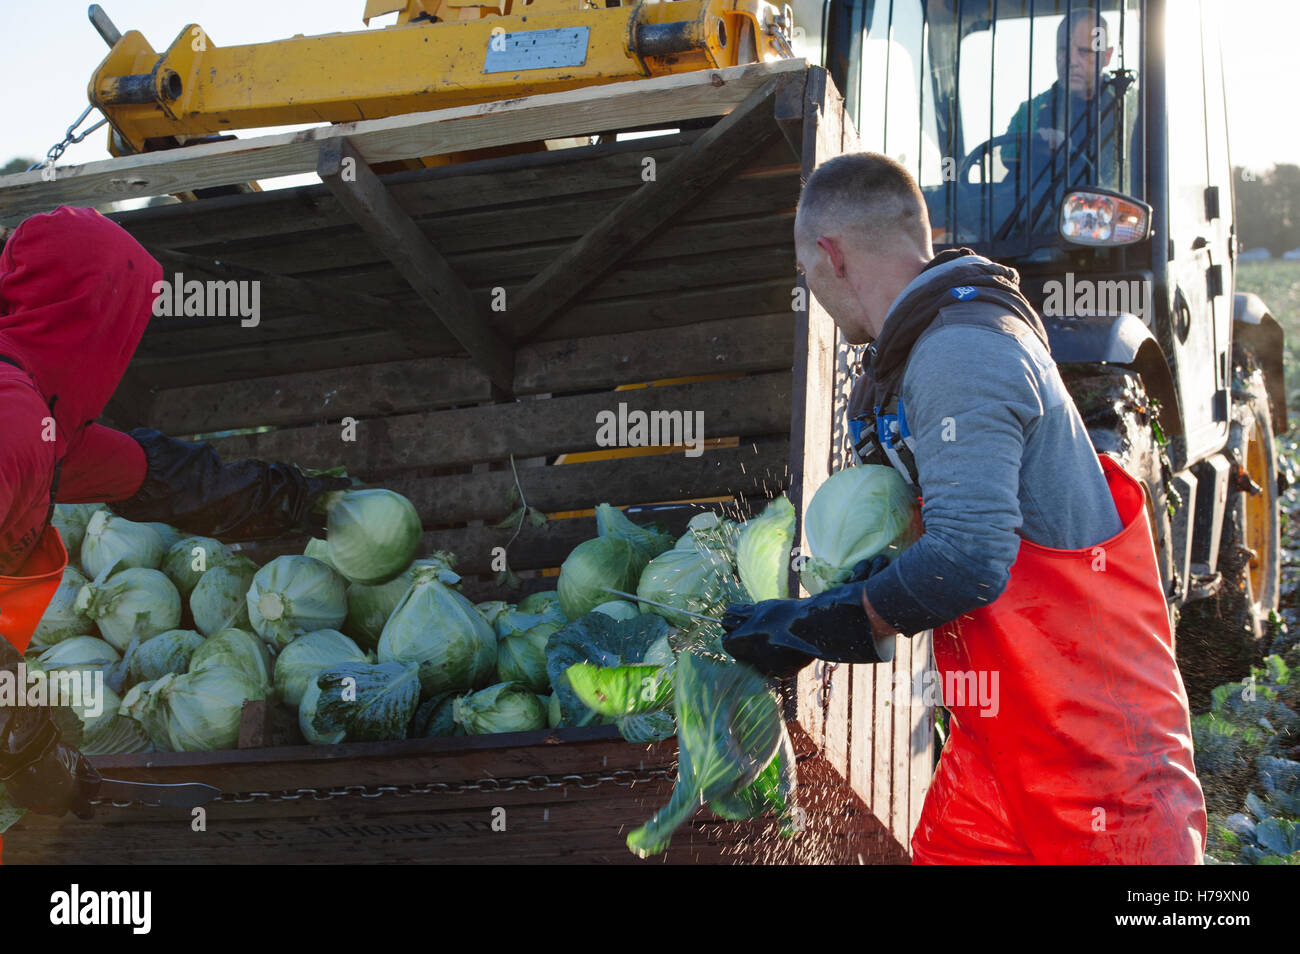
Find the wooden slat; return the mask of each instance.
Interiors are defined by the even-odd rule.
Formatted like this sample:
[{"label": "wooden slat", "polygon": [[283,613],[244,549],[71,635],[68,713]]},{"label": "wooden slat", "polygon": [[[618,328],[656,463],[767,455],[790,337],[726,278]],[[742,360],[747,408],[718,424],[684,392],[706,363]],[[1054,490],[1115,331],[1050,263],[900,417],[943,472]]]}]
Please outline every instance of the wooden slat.
[{"label": "wooden slat", "polygon": [[[893,725],[891,743],[893,755],[890,813],[886,822],[902,846],[910,845],[910,790],[912,760],[911,737],[915,712],[909,708],[893,703],[890,708]],[[895,658],[891,667],[891,683],[900,675],[905,679],[912,672],[912,641],[908,639],[897,639]]]},{"label": "wooden slat", "polygon": [[787,83],[800,83],[803,76],[774,78],[752,93],[724,119],[712,127],[662,171],[610,211],[580,238],[535,275],[509,307],[522,318],[516,332],[525,339],[536,333],[571,302],[578,299],[620,260],[646,241],[680,212],[698,202],[708,189],[748,162],[755,152],[777,134],[771,109],[778,89]]},{"label": "wooden slat", "polygon": [[[909,831],[914,832],[920,817],[933,772],[934,748],[934,709],[927,706],[923,696],[919,699],[914,699],[911,722],[911,762],[909,768]],[[930,630],[912,638],[913,678],[929,669],[933,635]]]},{"label": "wooden slat", "polygon": [[[834,325],[829,316],[807,289],[805,280],[801,277],[798,284],[805,297],[806,309],[796,313],[794,354],[805,358],[795,363],[793,390],[797,397],[792,406],[791,447],[797,449],[791,456],[790,496],[797,512],[802,514],[816,490],[829,474],[832,411],[830,399],[834,384]],[[801,179],[806,180],[820,160],[838,150],[839,133],[828,134],[824,128],[827,122],[835,123],[837,117],[828,117],[823,112],[828,84],[824,70],[813,69],[808,72],[805,99],[805,118]],[[824,747],[824,720],[820,701],[820,684],[811,666],[804,669],[797,681],[798,720],[820,747]],[[801,524],[800,546],[807,551],[807,539]]]},{"label": "wooden slat", "polygon": [[[790,399],[790,375],[778,372],[742,378],[553,398],[370,419],[356,424],[356,441],[342,442],[340,426],[332,424],[215,439],[213,444],[225,458],[248,457],[288,460],[306,467],[328,468],[343,463],[350,473],[364,478],[416,467],[449,467],[514,457],[521,458],[597,449],[597,413],[618,413],[621,404],[632,410],[704,412],[704,437],[781,433],[785,428],[784,414]],[[342,407],[336,412],[341,419],[348,412]]]},{"label": "wooden slat", "polygon": [[[643,154],[667,159],[685,149],[701,132],[687,131],[665,136],[540,153],[523,154],[387,174],[381,177],[403,207],[416,217],[441,212],[490,209],[505,205],[589,193],[598,183],[638,172]],[[255,194],[217,197],[194,203],[179,203],[110,214],[141,243],[185,250],[197,243],[230,243],[341,228],[352,228],[352,220],[323,185],[307,185]]]},{"label": "wooden slat", "polygon": [[[591,193],[484,210],[468,210],[413,219],[423,235],[472,283],[487,268],[541,271],[530,259],[512,260],[501,256],[502,264],[474,267],[478,261],[495,262],[495,258],[467,257],[472,253],[554,243],[531,254],[549,253],[540,261],[542,266],[636,191],[640,176],[594,184]],[[314,273],[325,279],[335,269],[387,263],[386,257],[362,234],[349,227],[271,235],[258,239],[195,243],[202,233],[188,237],[186,253],[285,274]],[[798,193],[797,170],[767,176],[732,177],[676,216],[662,235],[651,240],[643,251],[627,248],[629,261],[670,255],[673,248],[709,247],[705,241],[712,223],[714,232],[726,225],[718,220],[752,218],[757,226],[764,215],[776,211],[793,212]],[[725,240],[713,239],[713,247],[726,247]]]},{"label": "wooden slat", "polygon": [[725,114],[774,75],[799,73],[807,67],[800,59],[711,71],[692,72],[478,105],[312,128],[302,131],[188,147],[60,168],[55,181],[43,182],[40,171],[0,177],[0,217],[12,218],[50,209],[61,204],[84,205],[313,172],[321,143],[337,138],[350,138],[368,164],[438,153],[458,152],[528,141],[565,138],[636,125],[650,125]]},{"label": "wooden slat", "polygon": [[[608,192],[611,182],[639,183],[645,157],[667,164],[704,131],[688,130],[675,134],[538,153],[522,154],[388,174],[381,177],[405,210],[418,220],[431,215],[466,213],[483,216],[502,209],[552,205],[557,199],[580,199],[592,192]],[[352,222],[325,186],[312,185],[237,196],[226,196],[110,214],[143,244],[189,251],[215,243],[236,247],[243,242],[352,229]],[[790,155],[781,149],[768,148],[735,178],[768,176],[791,168]]]},{"label": "wooden slat", "polygon": [[[286,426],[337,417],[342,409],[357,418],[488,401],[491,393],[486,379],[461,356],[409,360],[165,390],[149,418],[155,426],[167,433],[182,435],[253,425]],[[522,346],[517,355],[513,392],[520,396],[610,386],[620,383],[713,373],[766,371],[790,367],[790,313],[713,321],[680,328],[662,329]]]},{"label": "wooden slat", "polygon": [[[546,512],[588,506],[604,501],[627,504],[744,494],[755,496],[782,491],[789,446],[783,441],[705,451],[700,458],[689,458],[679,453],[522,470],[518,476],[526,501]],[[425,478],[390,477],[382,485],[407,496],[427,523],[502,519],[508,514],[507,495],[516,482],[509,470],[488,473]]]},{"label": "wooden slat", "polygon": [[[402,335],[413,353],[431,353],[454,342],[450,335],[431,326],[427,310],[366,295],[345,292],[327,287],[316,281],[305,281],[257,268],[231,264],[199,256],[154,247],[148,250],[162,266],[164,276],[177,284],[192,279],[227,281],[256,281],[259,286],[259,311],[292,308],[295,312],[310,313],[319,324],[332,321],[341,327],[372,327],[392,330]],[[209,317],[193,322],[158,318],[151,322],[148,331],[154,334],[175,329],[174,333],[185,334],[214,320]],[[256,340],[263,336],[243,327],[240,316],[234,316],[221,325],[230,329],[230,334]]]},{"label": "wooden slat", "polygon": [[[271,347],[251,344],[219,349],[203,347],[200,353],[182,360],[175,349],[146,336],[131,366],[142,382],[161,389],[399,360],[409,354],[409,345],[391,333],[381,330],[280,342]],[[575,307],[539,336],[539,340],[555,341],[660,328],[681,327],[724,318],[773,313],[790,308],[792,277],[763,276],[758,280],[740,284],[704,285],[671,295],[654,293],[588,302]],[[302,334],[312,335],[311,321],[304,318]],[[486,308],[489,299],[485,292],[476,299]],[[791,273],[783,266],[777,274],[785,276]]]},{"label": "wooden slat", "polygon": [[[347,138],[336,138],[322,144],[316,172],[373,243],[417,293],[439,323],[459,342],[471,359],[500,390],[508,392],[513,378],[513,352],[486,313],[479,311],[463,279],[409,217],[362,158],[359,149]],[[417,337],[430,328],[431,321],[406,330]]]},{"label": "wooden slat", "polygon": [[854,791],[862,797],[878,815],[883,814],[875,799],[872,782],[875,767],[873,749],[877,741],[874,725],[877,710],[888,703],[892,704],[889,687],[878,675],[879,666],[862,666],[856,668],[852,682],[851,720],[852,757],[847,778]]}]

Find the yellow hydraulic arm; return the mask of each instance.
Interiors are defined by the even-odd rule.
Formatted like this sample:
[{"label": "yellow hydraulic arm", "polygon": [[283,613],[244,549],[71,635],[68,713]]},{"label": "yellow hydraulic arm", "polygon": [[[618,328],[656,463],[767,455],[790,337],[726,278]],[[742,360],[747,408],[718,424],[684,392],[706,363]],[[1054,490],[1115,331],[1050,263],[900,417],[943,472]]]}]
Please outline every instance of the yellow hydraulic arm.
[{"label": "yellow hydraulic arm", "polygon": [[398,11],[398,21],[385,29],[292,38],[242,46],[220,47],[196,24],[187,25],[167,50],[157,53],[138,30],[118,34],[97,6],[90,16],[112,49],[91,78],[88,97],[113,126],[111,151],[118,155],[177,145],[178,141],[262,126],[355,121],[687,71],[725,67],[792,56],[789,44],[792,27],[790,9],[758,0],[544,0],[367,0],[363,19]]}]

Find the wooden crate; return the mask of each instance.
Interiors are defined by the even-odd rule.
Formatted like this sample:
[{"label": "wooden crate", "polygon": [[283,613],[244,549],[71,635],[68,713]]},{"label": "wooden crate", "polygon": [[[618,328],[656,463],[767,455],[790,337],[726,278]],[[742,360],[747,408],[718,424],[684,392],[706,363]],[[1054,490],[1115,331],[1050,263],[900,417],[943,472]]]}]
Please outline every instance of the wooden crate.
[{"label": "wooden crate", "polygon": [[[497,529],[516,479],[528,503],[552,514],[587,510],[600,501],[645,508],[677,533],[703,506],[748,516],[781,491],[800,505],[848,456],[843,420],[853,353],[796,275],[791,229],[801,182],[825,158],[857,148],[856,135],[824,70],[789,62],[660,79],[117,160],[61,172],[42,200],[27,174],[0,179],[0,217],[116,191],[148,195],[318,167],[326,184],[153,207],[113,216],[163,262],[165,277],[259,279],[263,306],[256,328],[232,318],[155,318],[107,415],[116,426],[152,425],[174,435],[208,435],[224,455],[287,459],[311,468],[344,464],[353,476],[406,493],[423,515],[426,549],[455,552],[471,599],[518,598],[494,584],[494,548],[505,546],[525,592],[553,588],[555,568],[572,547],[596,533],[591,515],[552,520],[547,528]],[[28,818],[4,837],[7,861],[632,861],[622,838],[668,797],[675,744],[629,745],[604,728],[518,735],[95,759],[104,774],[147,781],[208,780],[230,797],[209,807],[201,838],[185,813],[106,806],[93,822]],[[800,774],[809,831],[791,843],[776,838],[770,823],[723,823],[705,813],[675,841],[667,861],[904,861],[933,765],[931,711],[894,702],[893,686],[928,668],[929,635],[903,643],[891,665],[808,668],[787,690],[787,717],[801,750]],[[595,415],[622,403],[635,410],[702,411],[710,446],[697,458],[675,453],[556,463],[564,455],[596,450]],[[374,177],[365,162],[531,139],[651,126],[677,128],[655,136]],[[301,549],[302,539],[252,547],[258,560]],[[356,182],[340,176],[346,158],[358,158]],[[491,830],[492,809],[505,809],[505,832]],[[481,779],[535,779],[507,788]],[[306,789],[300,798],[250,796]]]}]

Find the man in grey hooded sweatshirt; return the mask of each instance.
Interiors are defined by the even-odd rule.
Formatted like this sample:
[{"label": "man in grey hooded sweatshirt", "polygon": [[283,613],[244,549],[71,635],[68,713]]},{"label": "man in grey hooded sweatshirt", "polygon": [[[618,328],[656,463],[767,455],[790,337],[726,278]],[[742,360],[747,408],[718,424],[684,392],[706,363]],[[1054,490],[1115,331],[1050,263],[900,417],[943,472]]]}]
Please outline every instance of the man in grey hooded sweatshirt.
[{"label": "man in grey hooded sweatshirt", "polygon": [[1196,863],[1202,859],[1206,809],[1192,760],[1187,699],[1174,659],[1173,639],[1140,484],[1111,458],[1098,456],[1050,354],[1043,322],[1020,292],[1017,272],[962,248],[933,255],[925,201],[908,171],[886,156],[854,153],[820,165],[805,185],[795,223],[796,253],[810,289],[850,343],[870,343],[868,368],[851,401],[852,431],[862,463],[892,466],[922,499],[923,535],[890,564],[882,555],[855,568],[850,582],[808,598],[728,607],[723,645],[731,655],[773,677],[790,677],[814,659],[867,663],[892,659],[892,640],[933,628],[935,663],[942,676],[997,671],[1001,693],[992,712],[944,698],[953,716],[949,738],[912,843],[914,861],[949,863]]}]

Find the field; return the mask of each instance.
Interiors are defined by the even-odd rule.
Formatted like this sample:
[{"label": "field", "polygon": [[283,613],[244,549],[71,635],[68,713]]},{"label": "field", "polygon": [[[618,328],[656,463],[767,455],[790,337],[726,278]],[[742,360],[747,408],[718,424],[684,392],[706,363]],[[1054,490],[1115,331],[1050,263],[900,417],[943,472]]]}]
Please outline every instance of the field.
[{"label": "field", "polygon": [[1300,864],[1300,713],[1300,490],[1294,485],[1300,477],[1300,261],[1244,263],[1237,271],[1237,291],[1259,294],[1286,332],[1285,361],[1289,431],[1276,439],[1280,467],[1292,484],[1282,497],[1282,568],[1279,612],[1265,637],[1267,657],[1263,665],[1241,674],[1242,682],[1225,684],[1215,691],[1212,711],[1193,714],[1197,766],[1211,814],[1207,863]]}]

